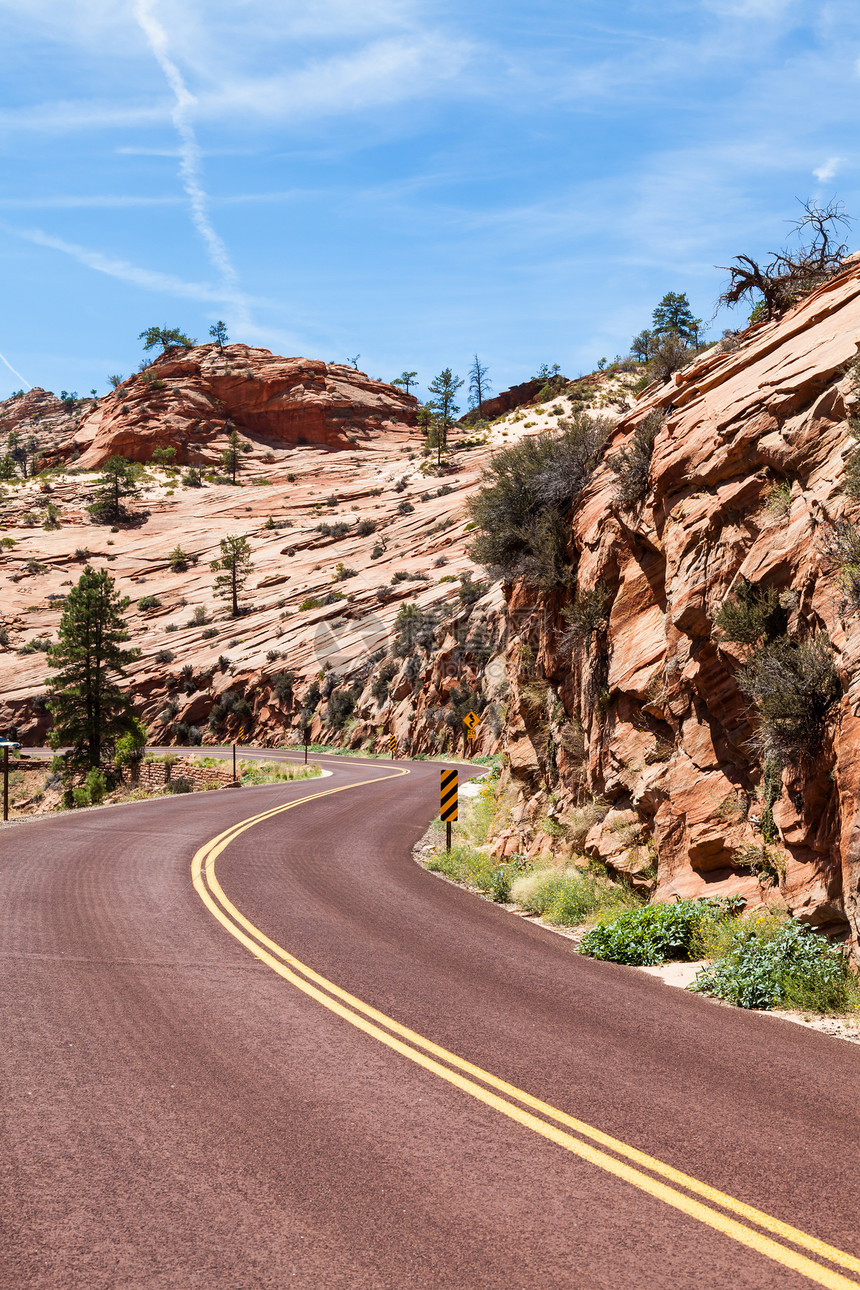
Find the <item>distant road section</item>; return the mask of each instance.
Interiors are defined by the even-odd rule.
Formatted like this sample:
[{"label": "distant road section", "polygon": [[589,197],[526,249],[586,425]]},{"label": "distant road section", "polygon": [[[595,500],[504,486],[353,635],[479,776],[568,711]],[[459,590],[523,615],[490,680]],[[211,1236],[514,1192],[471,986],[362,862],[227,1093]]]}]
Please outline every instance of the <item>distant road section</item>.
[{"label": "distant road section", "polygon": [[0,1153],[0,1288],[42,1290],[325,1288],[492,1290],[669,1290],[860,1286],[860,1160],[856,1107],[860,1054],[856,1047],[775,1019],[716,1006],[635,971],[578,957],[569,941],[423,872],[409,853],[439,805],[439,765],[324,757],[326,779],[74,812],[0,831],[0,1011],[3,1149]]}]

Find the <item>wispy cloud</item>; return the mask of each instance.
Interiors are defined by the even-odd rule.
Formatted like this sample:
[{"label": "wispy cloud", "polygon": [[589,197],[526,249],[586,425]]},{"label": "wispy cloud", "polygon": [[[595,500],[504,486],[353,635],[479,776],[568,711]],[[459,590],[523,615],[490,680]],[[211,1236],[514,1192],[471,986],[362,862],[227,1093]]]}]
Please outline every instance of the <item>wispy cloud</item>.
[{"label": "wispy cloud", "polygon": [[34,387],[16,370],[5,356],[0,352],[0,360],[16,378],[22,381],[30,390]]},{"label": "wispy cloud", "polygon": [[180,176],[190,203],[192,221],[206,249],[210,261],[219,273],[226,292],[233,298],[237,308],[239,326],[251,326],[247,303],[241,295],[238,275],[225,243],[213,227],[208,208],[208,197],[201,180],[202,156],[191,121],[191,116],[196,100],[187,87],[179,69],[168,53],[167,34],[152,12],[151,0],[135,0],[135,15],[141,28],[174,96],[173,121],[180,140]]},{"label": "wispy cloud", "polygon": [[813,169],[812,173],[819,182],[825,183],[834,178],[842,162],[842,158],[835,156],[827,159],[820,167]]}]

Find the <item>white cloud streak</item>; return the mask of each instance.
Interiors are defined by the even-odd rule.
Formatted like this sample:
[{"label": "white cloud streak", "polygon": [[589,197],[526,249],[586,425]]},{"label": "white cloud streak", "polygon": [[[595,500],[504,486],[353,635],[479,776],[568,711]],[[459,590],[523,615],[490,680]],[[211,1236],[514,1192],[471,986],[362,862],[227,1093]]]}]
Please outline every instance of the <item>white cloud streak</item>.
[{"label": "white cloud streak", "polygon": [[191,114],[196,102],[194,95],[188,90],[178,66],[169,56],[167,34],[152,12],[151,0],[135,0],[135,16],[166,79],[175,99],[172,115],[174,125],[180,140],[180,177],[190,204],[192,221],[206,249],[208,257],[220,276],[226,292],[234,299],[237,309],[239,326],[247,328],[252,325],[246,301],[241,294],[238,275],[225,244],[216,231],[209,216],[208,197],[201,181],[202,155],[191,121]]},{"label": "white cloud streak", "polygon": [[13,374],[17,379],[21,380],[28,389],[33,389],[32,385],[16,370],[4,355],[0,352],[0,360]]},{"label": "white cloud streak", "polygon": [[812,173],[819,182],[825,183],[834,178],[840,165],[842,158],[838,157],[831,157],[823,164],[817,168],[813,169]]}]

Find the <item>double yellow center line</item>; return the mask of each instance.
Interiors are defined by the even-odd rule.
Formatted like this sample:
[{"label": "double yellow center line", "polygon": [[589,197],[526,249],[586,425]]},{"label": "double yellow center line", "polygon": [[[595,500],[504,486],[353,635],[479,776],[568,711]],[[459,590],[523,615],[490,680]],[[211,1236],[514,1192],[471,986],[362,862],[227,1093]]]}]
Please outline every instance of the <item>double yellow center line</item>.
[{"label": "double yellow center line", "polygon": [[311,801],[411,773],[405,769],[316,793],[260,813],[234,825],[205,844],[192,859],[192,883],[205,906],[236,940],[286,981],[359,1030],[492,1109],[599,1168],[775,1262],[830,1290],[858,1290],[860,1281],[835,1269],[840,1268],[860,1276],[860,1259],[680,1171],[571,1116],[448,1051],[353,996],[306,965],[265,935],[228,900],[214,872],[216,859],[240,835],[259,824]]}]

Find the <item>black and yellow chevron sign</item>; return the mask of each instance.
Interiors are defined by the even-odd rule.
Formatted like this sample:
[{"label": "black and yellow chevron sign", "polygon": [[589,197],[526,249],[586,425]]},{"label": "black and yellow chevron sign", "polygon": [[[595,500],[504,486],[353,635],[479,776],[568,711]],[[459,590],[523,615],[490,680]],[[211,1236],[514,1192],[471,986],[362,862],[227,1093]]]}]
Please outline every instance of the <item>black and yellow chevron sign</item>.
[{"label": "black and yellow chevron sign", "polygon": [[441,807],[440,814],[442,822],[447,822],[458,819],[458,772],[454,770],[442,770],[441,775]]}]

